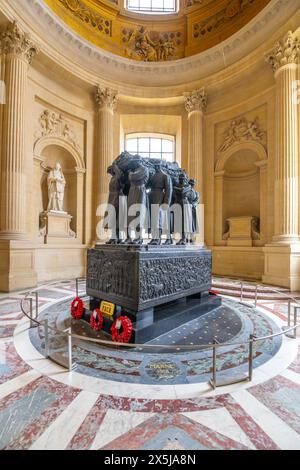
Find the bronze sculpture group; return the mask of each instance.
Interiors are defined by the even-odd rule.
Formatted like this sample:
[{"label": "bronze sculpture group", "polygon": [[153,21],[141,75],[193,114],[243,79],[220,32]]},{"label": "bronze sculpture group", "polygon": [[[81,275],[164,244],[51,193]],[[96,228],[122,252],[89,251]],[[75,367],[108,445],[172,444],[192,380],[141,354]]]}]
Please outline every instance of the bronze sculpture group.
[{"label": "bronze sculpture group", "polygon": [[[147,231],[151,238],[149,245],[160,245],[164,234],[164,245],[173,245],[172,233],[179,232],[181,236],[176,245],[185,245],[189,243],[193,243],[194,235],[197,231],[197,206],[199,202],[199,194],[195,189],[195,180],[189,179],[185,171],[180,168],[176,162],[167,162],[163,160],[143,158],[138,155],[132,155],[127,152],[122,152],[114,161],[107,171],[111,176],[109,187],[108,203],[114,208],[114,217],[106,218],[106,228],[112,229],[112,235],[107,244],[128,244],[141,245],[143,241],[143,231]],[[138,213],[138,224],[133,231],[132,226],[136,220]],[[121,234],[124,230],[128,236],[123,240]],[[179,223],[175,220],[179,213]],[[131,237],[134,230],[135,236]]]}]

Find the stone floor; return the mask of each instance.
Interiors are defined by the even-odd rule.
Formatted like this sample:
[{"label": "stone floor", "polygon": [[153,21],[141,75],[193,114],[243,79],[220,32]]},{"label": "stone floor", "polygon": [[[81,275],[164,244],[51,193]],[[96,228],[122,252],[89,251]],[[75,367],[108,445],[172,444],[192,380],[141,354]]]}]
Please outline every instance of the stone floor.
[{"label": "stone floor", "polygon": [[[44,358],[30,340],[27,320],[20,311],[21,293],[0,296],[0,449],[158,449],[300,449],[300,354],[297,349],[299,341],[283,337],[281,346],[272,358],[254,369],[253,381],[217,388],[214,392],[206,382],[171,384],[154,383],[146,384],[120,382],[101,377],[87,376],[75,370],[70,373],[60,366]],[[75,281],[53,283],[39,287],[39,312],[60,302],[74,298]],[[275,299],[259,300],[258,307],[260,312],[281,327],[286,324],[287,308],[286,301]]]}]

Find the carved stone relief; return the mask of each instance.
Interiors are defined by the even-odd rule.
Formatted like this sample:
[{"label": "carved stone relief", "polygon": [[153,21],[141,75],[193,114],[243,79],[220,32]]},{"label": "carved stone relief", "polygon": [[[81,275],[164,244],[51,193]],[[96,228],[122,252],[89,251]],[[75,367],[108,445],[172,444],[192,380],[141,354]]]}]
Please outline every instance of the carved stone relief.
[{"label": "carved stone relief", "polygon": [[230,124],[227,128],[224,133],[222,142],[218,149],[219,152],[224,152],[236,142],[247,141],[255,141],[259,142],[265,146],[266,144],[266,131],[260,128],[259,119],[257,116],[254,120],[248,121],[246,117],[238,117],[240,118],[233,119]]},{"label": "carved stone relief", "polygon": [[[218,12],[202,21],[193,24],[193,37],[196,39],[200,39],[204,36],[210,33],[219,28],[226,23],[236,18],[236,16],[241,14],[257,0],[229,0],[225,6]],[[193,2],[190,4],[194,5],[195,0],[187,0]]]},{"label": "carved stone relief", "polygon": [[75,17],[83,22],[87,25],[105,35],[111,35],[112,21],[98,14],[82,2],[79,0],[58,0],[62,6],[72,13]]},{"label": "carved stone relief", "polygon": [[70,142],[76,149],[80,150],[80,146],[77,139],[77,136],[73,127],[62,115],[52,111],[46,108],[40,116],[39,121],[39,129],[36,131],[35,136],[36,140],[40,139],[41,137],[50,136],[62,137]]},{"label": "carved stone relief", "polygon": [[122,42],[126,44],[125,55],[130,58],[136,60],[153,62],[158,61],[166,61],[172,59],[176,53],[177,49],[182,43],[182,34],[180,31],[176,32],[161,33],[153,31],[148,31],[143,25],[136,30],[123,28],[122,33]]},{"label": "carved stone relief", "polygon": [[272,51],[265,56],[266,61],[270,64],[274,72],[275,72],[281,67],[285,65],[293,63],[298,65],[300,62],[300,42],[299,38],[290,31],[280,41],[276,42]]}]

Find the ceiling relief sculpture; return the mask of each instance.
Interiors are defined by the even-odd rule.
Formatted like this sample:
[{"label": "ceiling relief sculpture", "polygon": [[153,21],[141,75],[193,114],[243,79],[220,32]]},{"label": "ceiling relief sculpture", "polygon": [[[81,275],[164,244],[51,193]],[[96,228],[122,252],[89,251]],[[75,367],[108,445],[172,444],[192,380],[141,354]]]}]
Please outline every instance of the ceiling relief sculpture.
[{"label": "ceiling relief sculpture", "polygon": [[154,15],[127,11],[122,0],[44,0],[47,5],[70,27],[83,37],[99,47],[124,57],[139,61],[155,62],[175,60],[193,55],[213,47],[239,30],[263,9],[271,0],[184,0],[179,2],[179,12],[171,14],[158,14]]},{"label": "ceiling relief sculpture", "polygon": [[230,124],[225,131],[223,135],[223,139],[221,144],[218,149],[218,152],[224,152],[234,144],[234,143],[244,141],[255,141],[260,143],[266,147],[266,130],[261,129],[258,116],[254,120],[248,121],[246,117],[238,117],[240,118],[233,119]]},{"label": "ceiling relief sculpture", "polygon": [[122,29],[122,41],[126,44],[125,51],[126,56],[132,59],[146,61],[164,61],[173,59],[175,55],[178,55],[178,48],[182,43],[181,32],[172,32],[160,33],[153,31],[148,31],[143,25],[135,30],[130,30]]},{"label": "ceiling relief sculpture", "polygon": [[102,16],[98,14],[86,5],[83,1],[77,0],[58,0],[58,2],[62,4],[62,6],[68,10],[77,18],[83,22],[87,25],[95,29],[99,32],[106,35],[111,35],[111,22],[109,19]]}]

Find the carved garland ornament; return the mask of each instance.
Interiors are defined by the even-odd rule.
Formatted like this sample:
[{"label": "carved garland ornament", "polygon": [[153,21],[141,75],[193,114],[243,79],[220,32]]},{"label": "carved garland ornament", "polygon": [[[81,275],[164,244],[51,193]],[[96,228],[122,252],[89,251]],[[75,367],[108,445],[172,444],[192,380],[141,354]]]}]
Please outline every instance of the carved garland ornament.
[{"label": "carved garland ornament", "polygon": [[31,39],[31,36],[21,30],[16,22],[14,22],[8,25],[7,25],[5,29],[0,32],[0,53],[5,54],[13,54],[21,57],[31,64],[34,56],[39,52],[39,46],[34,43]]},{"label": "carved garland ornament", "polygon": [[218,149],[219,152],[224,152],[236,142],[247,141],[256,141],[262,143],[265,147],[266,137],[266,132],[260,128],[258,116],[253,121],[249,121],[244,117],[240,117],[232,120],[228,128],[225,130],[222,142]]},{"label": "carved garland ornament", "polygon": [[62,115],[46,109],[44,110],[39,119],[40,128],[35,135],[36,139],[47,136],[53,136],[62,137],[69,141],[76,149],[80,149],[76,134],[74,130],[72,125],[62,117]]},{"label": "carved garland ornament", "polygon": [[[213,30],[217,29],[225,23],[231,20],[237,16],[243,13],[245,9],[250,7],[256,0],[230,0],[222,10],[207,18],[203,21],[193,24],[193,36],[196,40],[197,38],[201,39],[201,37],[207,34],[212,32]],[[194,0],[192,0],[191,6],[193,5]]]},{"label": "carved garland ornament", "polygon": [[294,35],[290,30],[282,39],[275,43],[274,48],[265,56],[265,60],[271,65],[273,71],[275,72],[281,67],[288,64],[300,64],[300,43],[299,38]]},{"label": "carved garland ornament", "polygon": [[111,36],[112,23],[109,19],[102,16],[98,14],[79,0],[58,0],[63,6],[65,8],[70,11],[77,18],[86,24],[93,28],[98,30],[102,34]]}]

